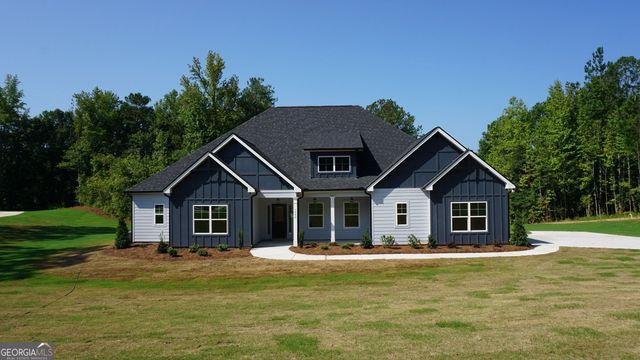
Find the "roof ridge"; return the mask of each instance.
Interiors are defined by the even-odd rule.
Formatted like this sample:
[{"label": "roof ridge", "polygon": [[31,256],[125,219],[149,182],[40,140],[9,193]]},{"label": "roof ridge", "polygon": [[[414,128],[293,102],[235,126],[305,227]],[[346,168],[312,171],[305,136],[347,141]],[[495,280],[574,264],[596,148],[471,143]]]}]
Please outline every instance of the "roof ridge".
[{"label": "roof ridge", "polygon": [[363,107],[359,105],[352,105],[346,104],[348,105],[304,105],[296,106],[298,105],[278,106],[274,106],[270,108],[317,108],[338,107]]}]

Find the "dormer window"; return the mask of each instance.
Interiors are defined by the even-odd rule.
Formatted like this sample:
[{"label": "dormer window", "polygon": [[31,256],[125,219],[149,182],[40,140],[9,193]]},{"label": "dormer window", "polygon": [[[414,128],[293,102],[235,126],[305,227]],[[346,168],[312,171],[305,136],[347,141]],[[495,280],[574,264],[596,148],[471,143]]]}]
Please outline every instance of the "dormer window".
[{"label": "dormer window", "polygon": [[318,156],[318,173],[337,173],[342,172],[346,173],[351,171],[351,161],[350,156]]}]

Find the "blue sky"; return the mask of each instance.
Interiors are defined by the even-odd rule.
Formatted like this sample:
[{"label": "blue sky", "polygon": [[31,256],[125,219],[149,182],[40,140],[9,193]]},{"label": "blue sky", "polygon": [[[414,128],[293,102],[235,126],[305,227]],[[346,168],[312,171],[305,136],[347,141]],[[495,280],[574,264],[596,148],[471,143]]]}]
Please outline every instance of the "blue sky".
[{"label": "blue sky", "polygon": [[431,2],[353,1],[246,1],[170,1],[16,1],[3,3],[0,14],[0,75],[18,74],[32,115],[51,108],[71,109],[72,94],[95,87],[112,90],[123,97],[131,92],[141,92],[155,100],[177,86],[193,56],[204,57],[209,49],[219,52],[227,63],[227,74],[237,74],[244,83],[249,76],[260,76],[275,87],[279,105],[368,104],[379,98],[392,98],[416,116],[425,129],[440,125],[469,147],[475,148],[486,126],[500,114],[511,96],[522,98],[529,106],[544,99],[549,85],[555,80],[583,81],[583,65],[597,46],[604,46],[606,59],[613,60],[624,55],[640,56],[639,2],[595,1],[537,1],[526,4],[510,1]]}]

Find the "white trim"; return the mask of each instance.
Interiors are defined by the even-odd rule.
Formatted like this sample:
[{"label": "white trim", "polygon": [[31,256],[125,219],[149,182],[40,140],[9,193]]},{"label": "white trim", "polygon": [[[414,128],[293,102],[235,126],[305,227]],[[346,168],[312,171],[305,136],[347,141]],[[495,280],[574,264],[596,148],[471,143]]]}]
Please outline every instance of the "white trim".
[{"label": "white trim", "polygon": [[258,193],[258,197],[269,199],[274,198],[283,198],[290,199],[296,198],[299,196],[292,190],[260,190]]},{"label": "white trim", "polygon": [[442,135],[461,151],[463,152],[467,150],[464,146],[440,128],[436,128],[427,136],[426,136],[407,153],[403,157],[397,161],[389,168],[385,171],[372,183],[367,188],[367,192],[372,192],[375,186],[390,173],[410,156],[419,148],[423,145],[437,133]]},{"label": "white trim", "polygon": [[[325,155],[321,156],[317,156],[317,161],[318,165],[317,167],[317,171],[319,174],[340,173],[350,173],[351,171],[351,156],[349,155]],[[336,158],[338,158],[339,157],[344,157],[348,158],[349,166],[348,170],[339,170],[341,171],[336,170]],[[326,171],[321,171],[320,168],[320,158],[332,158],[332,170]]]},{"label": "white trim", "polygon": [[439,174],[427,183],[423,188],[428,191],[433,191],[434,185],[440,180],[454,168],[463,160],[470,155],[473,158],[494,175],[500,179],[501,181],[505,183],[505,189],[510,190],[514,190],[516,186],[499,173],[472,151],[467,151],[466,153],[458,157],[458,159],[448,166],[447,169]]},{"label": "white trim", "polygon": [[[207,235],[224,236],[229,235],[229,210],[227,204],[193,204],[192,207],[192,235]],[[212,221],[221,221],[224,219],[213,219],[212,216],[213,213],[212,208],[214,207],[226,207],[226,217],[224,220],[226,225],[226,229],[224,233],[216,233],[212,232]],[[195,233],[195,220],[204,221],[208,221],[209,228],[209,232],[205,233]],[[208,219],[195,219],[195,208],[196,206],[209,208],[209,215]]]},{"label": "white trim", "polygon": [[197,161],[186,170],[177,178],[162,191],[167,195],[170,195],[173,187],[181,181],[205,160],[208,158],[210,158],[230,174],[243,185],[246,187],[249,193],[255,193],[256,191],[252,186],[243,179],[225,164],[215,156],[210,153],[206,153]]},{"label": "white trim", "polygon": [[[488,214],[489,216],[488,201],[450,201],[450,227],[451,233],[488,233]],[[485,216],[471,215],[471,203],[481,203],[485,204]],[[467,204],[467,216],[453,216],[453,204]],[[453,230],[453,218],[467,218],[467,230]],[[483,217],[485,218],[485,228],[482,230],[471,230],[471,218],[481,218]]]},{"label": "white trim", "polygon": [[[153,223],[154,221],[154,226],[164,226],[165,222],[165,208],[164,204],[159,204],[155,203],[154,206],[154,218]],[[158,223],[156,220],[157,215],[156,208],[158,206],[162,206],[162,218],[163,222],[162,223]]]},{"label": "white trim", "polygon": [[330,239],[331,243],[335,243],[336,241],[335,216],[335,197],[331,195],[330,200]]},{"label": "white trim", "polygon": [[[347,201],[343,201],[343,228],[346,229],[359,229],[361,224],[360,217],[360,203],[361,202],[357,201],[345,200]],[[346,204],[356,204],[357,206],[357,210],[358,226],[352,227],[346,226],[346,215],[347,217],[346,210]],[[349,216],[354,216],[353,214],[349,214]]]},{"label": "white trim", "polygon": [[229,142],[233,139],[240,143],[244,147],[251,153],[270,168],[273,171],[293,187],[293,192],[301,192],[301,188],[299,187],[292,181],[288,178],[274,166],[265,159],[251,147],[247,144],[235,134],[231,134],[230,136],[219,145],[211,152],[214,154],[222,148]]},{"label": "white trim", "polygon": [[[409,227],[409,202],[405,201],[401,201],[403,202],[395,202],[395,207],[394,211],[395,215],[395,226],[399,228],[402,228]],[[406,207],[406,213],[398,213],[398,205],[403,203]],[[404,224],[399,224],[398,221],[398,215],[405,215],[406,219],[406,223]]]},{"label": "white trim", "polygon": [[[308,216],[307,223],[307,228],[312,229],[323,229],[324,227],[324,203],[322,202],[309,202],[308,205],[307,218]],[[311,222],[310,220],[312,216],[313,216],[317,217],[321,215],[315,214],[311,214],[310,209],[310,208],[312,204],[320,204],[322,208],[322,212],[321,216],[322,220],[322,226],[318,227],[313,227],[311,226]]]},{"label": "white trim", "polygon": [[292,235],[293,239],[293,246],[298,246],[298,198],[294,198],[292,201],[292,207],[293,219],[292,217],[293,225],[293,229],[292,227],[293,233]]},{"label": "white trim", "polygon": [[332,196],[339,197],[369,197],[369,195],[363,191],[338,190],[334,191],[305,191],[304,196],[307,197],[328,197]]}]

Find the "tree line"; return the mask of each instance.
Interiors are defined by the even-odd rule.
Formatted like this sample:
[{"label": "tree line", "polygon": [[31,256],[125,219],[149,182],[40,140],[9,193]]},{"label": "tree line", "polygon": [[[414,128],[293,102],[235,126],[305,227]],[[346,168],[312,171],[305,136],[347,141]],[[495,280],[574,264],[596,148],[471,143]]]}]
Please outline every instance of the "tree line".
[{"label": "tree line", "polygon": [[[81,204],[98,208],[109,214],[120,217],[130,217],[131,201],[125,190],[275,104],[277,100],[274,88],[259,77],[251,77],[242,87],[237,76],[224,77],[225,62],[218,53],[210,51],[203,62],[195,56],[188,68],[188,74],[181,77],[179,89],[170,91],[153,104],[148,96],[135,92],[121,98],[114,92],[98,88],[73,94],[73,108],[67,111],[56,109],[30,117],[17,76],[8,75],[0,89],[0,210],[30,210],[63,207]],[[414,124],[415,118],[391,99],[380,99],[366,108],[413,136],[418,136],[422,128]]]},{"label": "tree line", "polygon": [[479,155],[516,184],[517,189],[511,196],[512,215],[529,222],[556,220],[584,216],[599,216],[640,210],[640,60],[632,56],[622,57],[613,62],[605,61],[603,48],[598,48],[584,67],[585,83],[556,81],[551,85],[546,99],[528,109],[521,99],[512,98],[500,117],[487,126],[479,145]]}]

